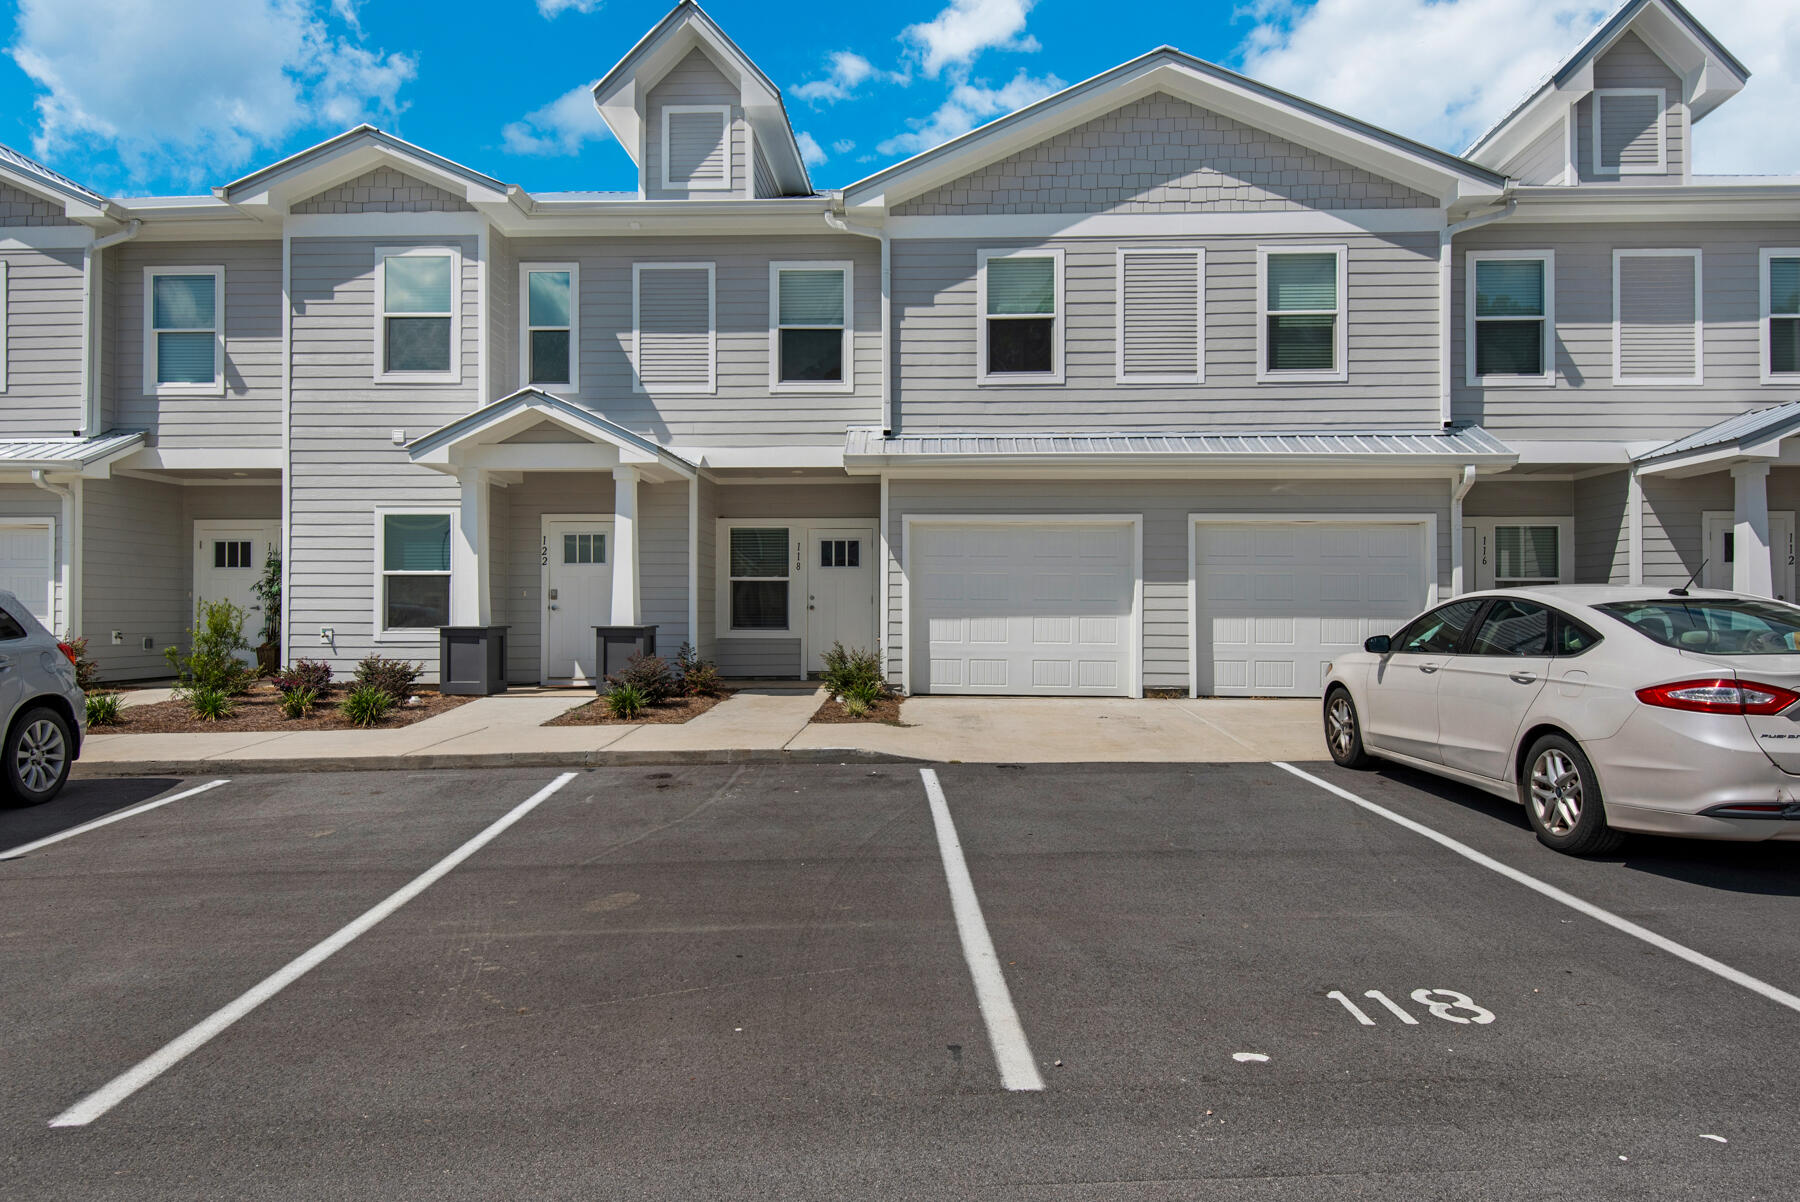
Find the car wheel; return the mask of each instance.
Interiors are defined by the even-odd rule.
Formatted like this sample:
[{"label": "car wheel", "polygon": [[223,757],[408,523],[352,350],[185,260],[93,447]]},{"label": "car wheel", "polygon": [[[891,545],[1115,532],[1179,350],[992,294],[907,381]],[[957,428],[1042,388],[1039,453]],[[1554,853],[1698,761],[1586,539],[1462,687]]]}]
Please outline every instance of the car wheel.
[{"label": "car wheel", "polygon": [[1572,740],[1555,734],[1541,737],[1528,750],[1520,790],[1530,823],[1542,844],[1571,856],[1600,855],[1618,848],[1624,836],[1608,827],[1599,783],[1588,758]]},{"label": "car wheel", "polygon": [[69,724],[59,713],[47,706],[30,708],[18,718],[8,736],[3,749],[5,783],[11,796],[22,805],[36,805],[51,801],[61,790],[68,777],[72,762],[72,742]]},{"label": "car wheel", "polygon": [[1356,769],[1368,767],[1374,760],[1365,750],[1361,735],[1359,716],[1348,690],[1340,685],[1333,688],[1325,699],[1324,710],[1324,729],[1328,749],[1335,763],[1343,767]]}]

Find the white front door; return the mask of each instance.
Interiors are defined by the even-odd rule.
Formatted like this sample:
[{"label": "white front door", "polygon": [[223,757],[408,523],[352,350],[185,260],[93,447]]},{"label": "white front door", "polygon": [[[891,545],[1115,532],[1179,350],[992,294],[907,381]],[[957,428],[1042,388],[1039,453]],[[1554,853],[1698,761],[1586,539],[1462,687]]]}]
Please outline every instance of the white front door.
[{"label": "white front door", "polygon": [[53,526],[46,522],[0,525],[0,588],[12,592],[47,629],[57,634],[54,618],[53,578]]},{"label": "white front door", "polygon": [[[1705,562],[1700,583],[1706,589],[1732,590],[1735,557],[1734,514],[1722,511],[1709,511],[1704,514]],[[1796,569],[1795,518],[1793,511],[1770,511],[1769,516],[1769,535],[1773,589],[1777,599],[1795,600]]]},{"label": "white front door", "polygon": [[612,577],[611,567],[612,521],[595,519],[548,519],[544,520],[542,549],[544,602],[543,615],[543,674],[546,683],[596,684],[596,637],[592,627],[610,622]]},{"label": "white front door", "polygon": [[811,671],[823,670],[823,655],[838,643],[849,649],[874,650],[875,580],[872,530],[864,528],[814,528],[810,537],[810,555],[806,580],[808,595],[807,632]]},{"label": "white front door", "polygon": [[[246,611],[243,636],[252,649],[262,642],[266,618],[262,603],[252,588],[261,578],[270,549],[278,546],[280,527],[279,521],[214,520],[194,522],[194,556],[193,619],[204,602],[228,601]],[[254,651],[246,651],[241,657],[254,664]]]}]

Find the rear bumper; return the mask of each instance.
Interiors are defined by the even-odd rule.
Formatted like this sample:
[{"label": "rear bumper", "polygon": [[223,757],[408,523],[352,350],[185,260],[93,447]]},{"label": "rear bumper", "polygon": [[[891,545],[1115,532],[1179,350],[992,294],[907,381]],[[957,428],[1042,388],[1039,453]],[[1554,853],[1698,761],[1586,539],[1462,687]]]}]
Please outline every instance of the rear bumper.
[{"label": "rear bumper", "polygon": [[1600,780],[1609,824],[1621,830],[1695,838],[1741,841],[1800,840],[1800,818],[1721,817],[1706,812],[1731,804],[1800,804],[1800,780],[1780,770],[1762,750],[1742,716],[1704,715],[1644,707],[1634,710],[1616,736],[1591,743],[1586,747]]}]

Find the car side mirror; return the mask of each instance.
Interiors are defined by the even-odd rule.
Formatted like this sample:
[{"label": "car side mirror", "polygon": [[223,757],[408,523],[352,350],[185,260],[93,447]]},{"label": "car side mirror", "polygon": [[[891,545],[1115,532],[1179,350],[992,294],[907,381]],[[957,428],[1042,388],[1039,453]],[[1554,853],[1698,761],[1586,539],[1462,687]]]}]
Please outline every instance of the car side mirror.
[{"label": "car side mirror", "polygon": [[1372,654],[1385,655],[1390,653],[1392,645],[1391,637],[1386,635],[1378,635],[1366,639],[1362,647],[1365,651]]}]

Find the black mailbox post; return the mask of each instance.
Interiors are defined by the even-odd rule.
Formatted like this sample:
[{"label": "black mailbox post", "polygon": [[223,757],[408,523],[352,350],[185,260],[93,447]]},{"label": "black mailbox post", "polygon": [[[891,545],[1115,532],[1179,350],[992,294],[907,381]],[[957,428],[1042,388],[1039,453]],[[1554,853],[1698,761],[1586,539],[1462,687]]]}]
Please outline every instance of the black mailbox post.
[{"label": "black mailbox post", "polygon": [[626,626],[595,626],[596,638],[597,692],[603,693],[609,690],[604,679],[622,669],[633,655],[656,655],[656,625],[630,625]]},{"label": "black mailbox post", "polygon": [[451,695],[489,695],[503,692],[507,689],[505,669],[507,626],[440,626],[439,692]]}]

